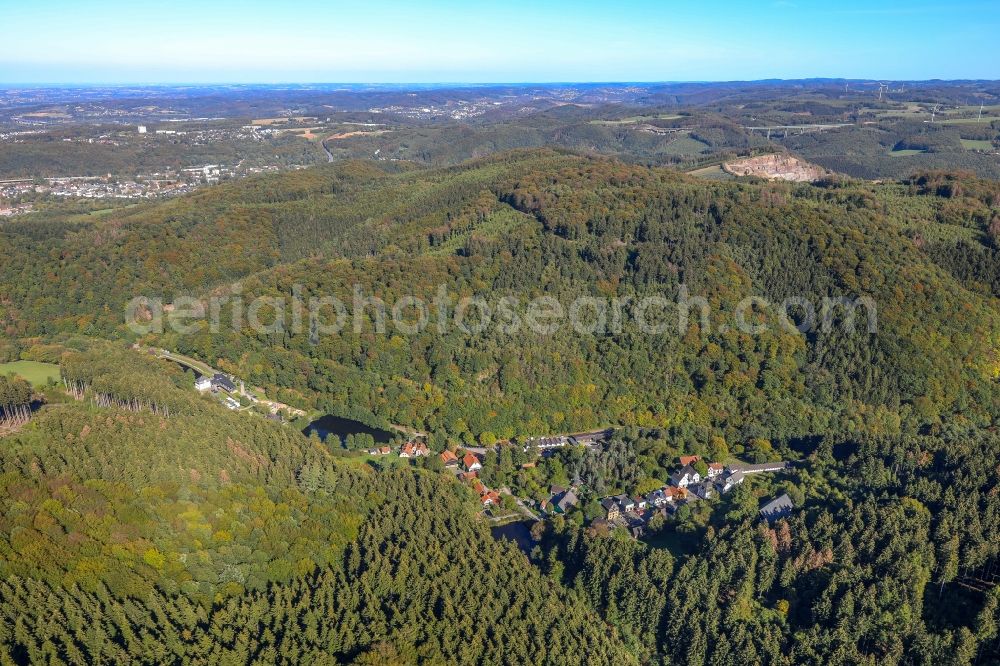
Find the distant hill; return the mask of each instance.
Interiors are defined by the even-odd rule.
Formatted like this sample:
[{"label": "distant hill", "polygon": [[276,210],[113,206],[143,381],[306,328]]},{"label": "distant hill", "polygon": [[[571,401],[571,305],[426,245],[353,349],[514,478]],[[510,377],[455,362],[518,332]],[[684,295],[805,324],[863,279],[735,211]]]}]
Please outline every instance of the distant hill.
[{"label": "distant hill", "polygon": [[[284,401],[319,407],[337,404],[365,410],[386,421],[468,437],[581,429],[612,423],[638,423],[749,436],[795,437],[861,419],[880,429],[902,420],[928,424],[957,409],[987,420],[995,407],[998,337],[996,292],[983,292],[945,250],[959,243],[972,244],[986,271],[998,261],[988,233],[995,218],[996,185],[962,175],[948,187],[842,182],[815,188],[783,184],[711,183],[656,169],[550,150],[505,153],[451,168],[428,170],[383,163],[350,162],[214,188],[171,202],[122,211],[91,225],[29,218],[0,228],[12,257],[0,273],[8,298],[3,311],[10,335],[123,334],[124,303],[135,295],[206,294],[238,279],[243,295],[290,295],[293,283],[306,285],[308,295],[333,295],[349,303],[353,283],[388,300],[407,293],[432,301],[440,284],[455,294],[528,299],[544,294],[568,302],[579,296],[633,298],[659,293],[675,302],[682,284],[716,308],[711,332],[644,336],[629,323],[620,332],[594,336],[562,330],[550,336],[510,336],[497,330],[469,337],[455,330],[441,337],[431,330],[408,336],[343,333],[312,342],[308,331],[280,336],[231,332],[164,335],[158,343],[213,362],[222,359],[253,383],[288,392]],[[775,302],[801,295],[819,309],[823,298],[871,297],[877,305],[878,333],[814,330],[805,335],[783,330],[773,318],[769,332],[751,339],[720,328],[749,294]]]}]

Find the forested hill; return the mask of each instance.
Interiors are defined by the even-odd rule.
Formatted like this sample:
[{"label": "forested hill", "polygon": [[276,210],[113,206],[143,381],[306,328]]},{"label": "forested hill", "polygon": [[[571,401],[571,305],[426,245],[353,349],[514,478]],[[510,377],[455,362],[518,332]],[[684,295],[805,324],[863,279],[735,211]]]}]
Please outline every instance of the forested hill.
[{"label": "forested hill", "polygon": [[[578,654],[587,654],[588,664],[629,664],[636,660],[581,596],[543,578],[510,543],[495,543],[475,516],[478,503],[471,491],[437,473],[402,470],[377,474],[371,467],[338,461],[324,445],[262,418],[230,412],[191,390],[189,379],[165,363],[102,344],[83,352],[66,351],[63,376],[83,393],[84,400],[46,406],[26,427],[0,440],[0,656],[2,663],[317,663],[579,663]],[[110,391],[121,400],[109,407],[96,407],[95,398]],[[169,417],[153,406],[173,405]]]},{"label": "forested hill", "polygon": [[[618,333],[580,336],[567,326],[546,337],[523,331],[513,337],[494,327],[479,335],[439,334],[434,327],[412,335],[343,332],[314,341],[309,331],[270,335],[243,330],[160,336],[157,342],[229,368],[250,381],[277,390],[286,401],[409,425],[469,441],[488,433],[501,437],[620,424],[667,427],[678,437],[789,438],[846,428],[887,434],[912,431],[954,418],[987,425],[996,417],[1000,338],[997,293],[1000,185],[966,175],[928,173],[902,183],[825,182],[818,186],[754,182],[706,183],[673,172],[547,150],[503,154],[446,169],[422,170],[395,163],[345,163],[211,188],[180,200],[124,210],[99,221],[32,217],[0,227],[7,259],[0,268],[2,318],[11,337],[67,334],[122,335],[123,304],[135,295],[228,293],[226,285],[239,280],[243,296],[291,294],[293,284],[305,285],[303,297],[335,295],[349,304],[353,283],[389,302],[407,293],[431,300],[440,284],[458,296],[554,296],[567,303],[577,296],[635,298],[654,293],[676,300],[681,284],[713,305],[712,329],[643,335],[628,320]],[[805,298],[819,310],[823,298],[871,298],[877,306],[877,333],[839,326],[802,335],[772,325],[766,334],[743,335],[731,324],[737,302],[750,294],[778,304],[788,296]]]},{"label": "forested hill", "polygon": [[[900,183],[708,183],[670,171],[548,150],[507,153],[445,169],[420,169],[400,163],[350,162],[205,189],[189,197],[90,216],[43,212],[0,225],[0,360],[58,360],[61,384],[33,389],[18,378],[0,381],[5,430],[0,439],[0,663],[202,663],[749,664],[977,664],[996,660],[1000,510],[997,421],[1000,335],[1000,185],[963,174],[925,173]],[[284,402],[427,431],[431,451],[607,425],[625,426],[595,455],[567,447],[608,492],[635,492],[640,475],[661,483],[680,455],[697,453],[723,460],[795,460],[782,476],[750,480],[728,496],[681,508],[659,548],[582,524],[598,497],[541,527],[531,556],[491,539],[473,490],[432,468],[440,459],[367,458],[250,414],[232,413],[193,391],[192,378],[167,363],[126,348],[137,341],[184,352],[253,383]],[[350,304],[353,285],[390,303],[408,293],[432,301],[441,285],[453,296],[595,298],[677,297],[682,285],[712,305],[709,325],[649,334],[627,317],[621,329],[582,334],[564,326],[550,335],[489,326],[484,332],[371,330],[269,332],[231,325],[232,312],[223,308],[220,330],[132,334],[124,325],[125,304],[135,296],[291,296],[335,296]],[[782,328],[767,308],[751,319],[770,328],[750,334],[732,325],[736,305],[749,294],[776,304],[786,297],[872,299],[878,327],[835,325],[803,334]],[[484,479],[542,477],[562,462],[514,468],[510,446],[483,456]],[[758,504],[780,488],[796,496],[792,515],[769,526],[759,521]]]}]

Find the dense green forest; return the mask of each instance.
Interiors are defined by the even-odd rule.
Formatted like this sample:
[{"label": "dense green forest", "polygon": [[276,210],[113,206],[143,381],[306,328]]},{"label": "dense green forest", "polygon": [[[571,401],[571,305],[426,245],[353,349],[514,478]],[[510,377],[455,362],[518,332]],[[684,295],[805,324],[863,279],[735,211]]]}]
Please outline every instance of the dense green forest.
[{"label": "dense green forest", "polygon": [[[185,197],[87,216],[45,211],[0,224],[0,359],[59,362],[62,383],[32,391],[19,379],[0,378],[0,420],[19,415],[0,440],[0,658],[9,663],[165,662],[170,663],[581,663],[798,664],[982,664],[1000,661],[997,639],[1000,323],[997,292],[1000,185],[968,173],[923,172],[901,181],[874,184],[833,177],[818,184],[701,181],[671,170],[547,149],[515,151],[433,170],[401,162],[350,161],[207,188]],[[426,431],[433,449],[622,425],[607,447],[589,456],[566,450],[524,470],[530,457],[510,445],[484,456],[483,480],[541,499],[549,484],[579,480],[596,492],[641,492],[644,479],[663,479],[679,454],[801,461],[776,482],[755,482],[640,541],[559,518],[538,528],[530,556],[491,538],[475,493],[429,464],[382,465],[252,414],[232,413],[194,391],[190,373],[128,347],[138,341],[201,358],[292,405]],[[480,332],[376,330],[376,306],[334,335],[309,326],[268,333],[222,307],[220,329],[135,333],[124,322],[132,298],[282,297],[285,321],[294,321],[294,300],[333,295],[350,304],[355,287],[390,304],[409,294],[433,304],[442,284],[452,297],[573,299],[697,295],[710,304],[709,320],[651,335],[627,316],[619,328],[582,334],[564,326],[549,334],[491,326]],[[738,304],[750,295],[776,304],[789,297],[873,300],[878,326],[869,331],[864,308],[852,330],[840,309],[828,329],[790,330],[772,307],[751,315],[768,329],[751,334],[732,325]],[[757,507],[777,489],[795,496],[797,511],[772,526],[758,522]],[[151,324],[154,312],[138,310],[139,323]]]},{"label": "dense green forest", "polygon": [[[996,587],[1000,506],[997,501],[997,435],[950,426],[937,436],[823,438],[810,447],[805,463],[793,476],[792,490],[803,508],[790,519],[770,526],[756,521],[758,493],[743,485],[719,516],[697,529],[700,541],[694,556],[646,546],[629,539],[599,534],[558,518],[545,529],[533,557],[539,566],[568,585],[584,591],[599,610],[619,625],[626,640],[674,663],[694,664],[711,663],[882,664],[995,663],[998,658],[997,628],[1000,588]],[[676,530],[692,530],[682,520]]]},{"label": "dense green forest", "polygon": [[[690,551],[680,552],[557,518],[537,530],[531,568],[513,545],[490,539],[470,491],[446,475],[418,469],[377,469],[262,418],[231,413],[190,390],[190,378],[170,364],[113,346],[75,340],[61,351],[64,380],[88,383],[77,400],[48,405],[18,432],[3,437],[0,539],[0,643],[12,663],[89,663],[115,661],[230,663],[578,663],[582,653],[589,663],[988,664],[1000,657],[997,640],[1000,506],[997,501],[997,433],[951,423],[935,435],[825,437],[799,446],[804,460],[787,485],[802,507],[793,517],[770,526],[756,522],[757,499],[767,488],[743,486],[708,523],[679,524]],[[135,379],[118,389],[121,402],[100,406],[96,385],[111,374]],[[641,458],[670,435],[652,432],[617,440]],[[154,400],[175,405],[170,416],[153,410]]]},{"label": "dense green forest", "polygon": [[[742,441],[756,436],[783,439],[852,428],[891,434],[938,423],[949,414],[987,425],[995,416],[1000,342],[991,274],[997,221],[995,182],[931,173],[899,186],[830,181],[825,187],[768,183],[704,183],[667,171],[547,151],[527,151],[440,170],[384,169],[369,163],[347,163],[209,189],[177,201],[125,210],[90,225],[45,218],[6,224],[0,232],[13,257],[0,269],[7,294],[1,315],[12,338],[64,334],[123,335],[124,304],[133,296],[228,295],[285,297],[289,311],[294,285],[302,285],[300,298],[334,296],[350,304],[353,286],[390,304],[403,294],[432,301],[441,284],[457,299],[465,295],[526,300],[545,295],[567,303],[580,296],[626,299],[658,294],[676,302],[683,286],[712,306],[711,326],[646,336],[627,318],[619,332],[583,336],[566,326],[548,336],[522,330],[515,337],[494,326],[477,336],[429,327],[416,335],[376,334],[369,324],[318,338],[311,330],[264,333],[227,326],[230,308],[221,308],[222,330],[157,336],[156,343],[216,363],[302,407],[368,413],[379,422],[400,423],[466,440],[562,432],[612,424],[669,427]],[[877,306],[877,332],[857,326],[816,327],[805,335],[783,329],[771,311],[768,331],[751,337],[731,325],[738,301],[750,295],[778,304],[791,295],[805,297],[819,311],[823,298],[871,298]],[[978,254],[951,251],[972,244]]]},{"label": "dense green forest", "polygon": [[[63,374],[75,382],[84,368],[96,368],[81,401],[49,406],[20,431],[4,438],[0,454],[2,511],[0,515],[0,645],[6,663],[198,662],[203,663],[398,663],[419,660],[435,663],[576,663],[581,650],[595,663],[629,663],[635,660],[580,595],[542,578],[513,547],[493,542],[482,523],[476,522],[474,496],[455,482],[424,471],[381,472],[337,460],[321,443],[260,418],[234,415],[187,390],[188,378],[167,364],[103,345],[83,352],[66,351]],[[131,384],[118,386],[121,403],[100,408],[92,397],[102,376],[129,376]],[[151,408],[154,400],[175,405],[170,416]]]}]

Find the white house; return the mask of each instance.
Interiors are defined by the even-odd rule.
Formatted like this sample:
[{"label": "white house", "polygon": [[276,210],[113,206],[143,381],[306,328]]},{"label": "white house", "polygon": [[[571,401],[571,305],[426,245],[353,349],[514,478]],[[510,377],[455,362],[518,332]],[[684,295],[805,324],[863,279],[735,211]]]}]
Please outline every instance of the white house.
[{"label": "white house", "polygon": [[736,486],[744,482],[745,478],[743,472],[736,471],[730,474],[722,480],[720,488],[722,493],[727,493]]},{"label": "white house", "polygon": [[669,501],[663,489],[656,489],[647,496],[647,503],[658,508],[663,506]]},{"label": "white house", "polygon": [[689,464],[678,471],[671,475],[671,483],[675,486],[685,488],[692,484],[698,484],[701,480],[701,475]]},{"label": "white house", "polygon": [[557,436],[555,437],[544,437],[531,439],[525,447],[526,451],[532,444],[541,450],[549,450],[566,446],[569,444],[569,438],[565,436]]}]

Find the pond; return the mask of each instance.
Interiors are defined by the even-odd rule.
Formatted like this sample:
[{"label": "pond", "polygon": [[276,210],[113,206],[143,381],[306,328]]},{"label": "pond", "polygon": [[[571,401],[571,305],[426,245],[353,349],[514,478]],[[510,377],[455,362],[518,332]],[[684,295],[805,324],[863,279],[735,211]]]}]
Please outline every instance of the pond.
[{"label": "pond", "polygon": [[500,526],[492,527],[490,532],[495,539],[506,539],[514,542],[523,553],[529,554],[534,545],[530,531],[531,521],[519,521]]},{"label": "pond", "polygon": [[314,431],[324,441],[331,435],[336,435],[342,439],[351,434],[367,434],[372,435],[378,444],[386,444],[391,441],[395,433],[372,427],[357,421],[331,415],[325,415],[310,423],[302,432],[309,437]]}]

